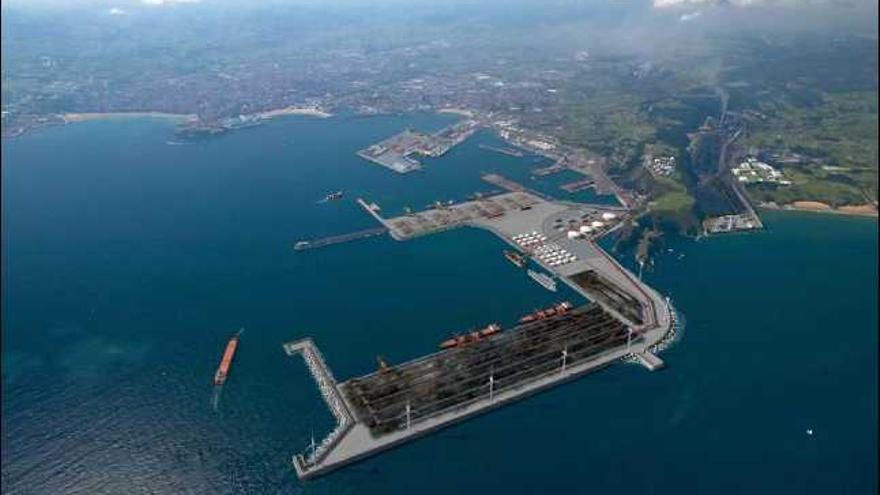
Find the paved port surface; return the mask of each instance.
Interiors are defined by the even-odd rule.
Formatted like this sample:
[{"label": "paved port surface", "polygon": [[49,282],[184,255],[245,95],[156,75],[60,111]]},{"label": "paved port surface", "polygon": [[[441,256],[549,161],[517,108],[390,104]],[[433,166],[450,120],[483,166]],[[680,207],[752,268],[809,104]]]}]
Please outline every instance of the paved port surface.
[{"label": "paved port surface", "polygon": [[444,128],[432,134],[424,134],[410,130],[406,130],[357,152],[358,156],[401,174],[412,172],[422,168],[421,163],[412,156],[417,155],[421,156],[440,157],[450,149],[464,141],[476,131],[477,125],[474,121],[465,120]]},{"label": "paved port surface", "polygon": [[[663,361],[651,352],[660,349],[674,330],[674,313],[667,299],[643,283],[595,244],[597,239],[618,227],[622,217],[620,208],[545,200],[528,192],[514,192],[388,219],[381,216],[377,205],[358,198],[358,203],[387,229],[393,238],[402,240],[462,226],[468,226],[487,229],[518,249],[524,251],[545,270],[574,289],[626,328],[626,340],[621,340],[619,331],[615,346],[601,350],[569,365],[545,372],[481,397],[468,398],[467,402],[415,419],[407,403],[405,423],[397,416],[396,430],[376,432],[376,424],[368,425],[370,414],[364,420],[364,404],[355,404],[346,392],[349,382],[334,385],[334,391],[327,391],[327,384],[332,376],[316,349],[311,342],[299,352],[303,355],[337,421],[337,427],[311,452],[294,456],[293,463],[299,477],[305,479],[320,475],[438,429],[598,369],[622,359],[638,362],[653,371],[663,368]],[[564,262],[545,253],[552,244],[552,252],[565,251]],[[588,225],[591,230],[575,237],[568,233]],[[402,367],[436,356],[430,355],[398,366]],[[345,409],[339,412],[340,399]]]}]

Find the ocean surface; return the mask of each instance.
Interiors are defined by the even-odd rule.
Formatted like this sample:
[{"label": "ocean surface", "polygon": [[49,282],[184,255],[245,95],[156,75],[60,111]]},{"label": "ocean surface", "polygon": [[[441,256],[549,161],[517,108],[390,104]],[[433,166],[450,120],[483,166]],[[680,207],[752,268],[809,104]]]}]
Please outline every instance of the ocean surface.
[{"label": "ocean surface", "polygon": [[[480,172],[497,171],[550,194],[572,198],[557,188],[566,178],[530,179],[530,169],[548,163],[532,156],[517,158],[482,149],[479,144],[502,144],[483,132],[439,159],[427,159],[424,172],[403,177],[357,158],[353,152],[406,127],[432,131],[454,120],[433,114],[396,117],[289,118],[193,144],[170,145],[172,124],[158,119],[89,122],[42,130],[2,144],[2,490],[3,494],[276,493],[342,494],[557,493],[658,494],[663,493],[871,493],[877,485],[877,220],[781,212],[764,212],[767,229],[761,233],[669,241],[643,277],[672,300],[687,322],[679,341],[662,355],[669,368],[657,373],[622,363],[302,485],[296,478],[289,459],[332,427],[332,419],[301,359],[285,356],[281,343],[313,335],[338,379],[373,371],[379,354],[394,364],[429,352],[452,333],[496,321],[507,325],[529,310],[572,295],[546,292],[502,257],[503,242],[486,232],[466,228],[402,243],[383,237],[304,252],[291,251],[294,241],[376,226],[352,201],[358,195],[379,203],[386,215],[495,188],[479,179]],[[240,327],[246,328],[228,380],[214,408],[212,377],[228,337]],[[319,204],[325,194],[342,188],[344,200]],[[576,200],[614,202],[587,191],[574,196]]]}]

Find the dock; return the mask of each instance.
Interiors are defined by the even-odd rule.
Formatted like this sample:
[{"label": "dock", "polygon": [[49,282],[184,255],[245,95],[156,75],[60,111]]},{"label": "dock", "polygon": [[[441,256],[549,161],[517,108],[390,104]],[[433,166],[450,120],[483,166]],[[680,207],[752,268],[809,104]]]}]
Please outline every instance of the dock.
[{"label": "dock", "polygon": [[[300,349],[336,421],[336,426],[320,444],[312,443],[309,450],[293,457],[293,464],[300,479],[310,479],[466,419],[621,361],[636,361],[652,372],[664,366],[657,354],[674,335],[675,317],[671,303],[636,277],[594,242],[615,229],[626,215],[617,208],[546,200],[525,191],[517,191],[386,219],[379,214],[379,206],[358,198],[358,203],[400,241],[457,227],[483,228],[531,256],[534,262],[591,302],[545,318],[522,322],[491,337],[413,359],[401,364],[381,367],[378,371],[337,384],[310,339],[287,345],[288,353]],[[541,248],[568,253],[563,264]],[[570,235],[581,225],[594,225],[589,234]],[[600,227],[595,223],[601,218],[608,222]]]},{"label": "dock", "polygon": [[384,227],[377,227],[349,233],[331,236],[313,240],[306,240],[297,242],[294,246],[294,250],[299,251],[314,249],[347,242],[379,236],[387,233],[388,229]]}]

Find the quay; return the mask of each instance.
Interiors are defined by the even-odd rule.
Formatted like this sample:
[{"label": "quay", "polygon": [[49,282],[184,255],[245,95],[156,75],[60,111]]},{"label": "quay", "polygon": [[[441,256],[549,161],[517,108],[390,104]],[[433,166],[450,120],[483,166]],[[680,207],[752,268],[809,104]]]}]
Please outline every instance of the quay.
[{"label": "quay", "polygon": [[[652,371],[663,368],[663,361],[655,355],[674,333],[675,313],[669,301],[637,278],[596,244],[598,238],[618,228],[626,213],[617,208],[546,200],[527,191],[517,191],[386,219],[381,216],[379,206],[359,198],[358,203],[388,230],[393,239],[400,241],[463,226],[486,229],[529,256],[542,267],[591,302],[544,318],[522,322],[493,336],[391,366],[383,366],[376,372],[337,384],[310,339],[286,345],[286,349],[300,350],[338,424],[321,443],[292,458],[298,477],[310,479],[457,422],[523,398],[620,361],[636,361]],[[565,252],[564,262],[546,252]]]},{"label": "quay", "polygon": [[318,248],[373,237],[385,234],[388,232],[387,228],[381,227],[376,228],[372,228],[354,232],[338,235],[312,240],[308,240],[298,241],[294,246],[294,250],[299,251]]}]

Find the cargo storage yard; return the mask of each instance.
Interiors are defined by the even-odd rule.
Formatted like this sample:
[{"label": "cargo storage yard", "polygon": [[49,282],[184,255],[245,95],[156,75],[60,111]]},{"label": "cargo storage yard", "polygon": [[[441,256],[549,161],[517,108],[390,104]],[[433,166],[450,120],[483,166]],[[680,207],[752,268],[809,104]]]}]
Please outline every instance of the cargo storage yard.
[{"label": "cargo storage yard", "polygon": [[591,302],[575,308],[567,301],[523,316],[513,328],[504,329],[484,321],[485,329],[465,334],[441,343],[442,350],[395,366],[380,360],[378,371],[337,384],[313,341],[306,339],[285,344],[288,355],[303,355],[337,424],[329,435],[293,458],[294,467],[302,480],[314,477],[438,429],[621,360],[634,361],[653,371],[665,365],[654,353],[662,349],[675,333],[676,318],[670,302],[635,277],[594,243],[597,239],[616,229],[627,216],[624,208],[555,201],[522,190],[456,204],[437,204],[434,208],[387,219],[380,215],[381,206],[358,197],[358,204],[387,229],[392,238],[401,241],[462,226],[486,229],[517,250],[500,253],[513,261],[528,258]]},{"label": "cargo storage yard", "polygon": [[589,305],[558,317],[531,322],[472,344],[418,359],[397,367],[382,369],[374,374],[350,380],[342,385],[343,393],[359,421],[366,425],[375,436],[403,429],[443,412],[512,388],[549,372],[558,372],[626,342],[628,335],[627,327],[596,306]]}]

